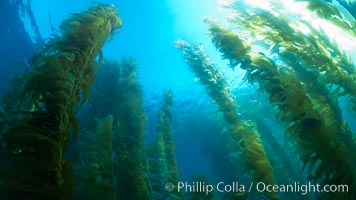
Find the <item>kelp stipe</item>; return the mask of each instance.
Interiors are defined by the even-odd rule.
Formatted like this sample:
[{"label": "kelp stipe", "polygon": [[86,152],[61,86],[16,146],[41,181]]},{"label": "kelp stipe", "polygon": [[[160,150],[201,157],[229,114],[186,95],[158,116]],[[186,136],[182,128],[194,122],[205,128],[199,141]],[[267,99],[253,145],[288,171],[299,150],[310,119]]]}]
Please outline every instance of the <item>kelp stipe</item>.
[{"label": "kelp stipe", "polygon": [[[167,181],[175,184],[178,183],[179,179],[177,163],[175,153],[175,146],[172,131],[171,125],[172,121],[172,113],[173,95],[172,91],[165,91],[161,109],[159,110],[157,126],[157,134],[162,134],[165,148],[165,158],[167,166],[168,174]],[[182,199],[182,193],[179,193],[176,189],[172,193],[171,198],[175,200]]]},{"label": "kelp stipe", "polygon": [[119,101],[113,111],[113,115],[116,120],[116,128],[114,128],[114,150],[116,153],[116,157],[114,161],[114,172],[117,179],[116,190],[118,199],[126,200],[128,199],[147,200],[151,198],[150,184],[148,177],[144,169],[146,152],[143,145],[144,133],[144,127],[146,119],[146,115],[143,109],[143,97],[141,86],[138,81],[137,70],[137,63],[132,59],[126,58],[119,62],[121,74],[119,80],[118,95]]},{"label": "kelp stipe", "polygon": [[156,199],[163,199],[167,196],[166,192],[162,186],[164,186],[167,181],[167,174],[168,174],[166,161],[165,158],[164,143],[162,134],[157,134],[156,139],[154,142],[148,144],[147,151],[147,157],[149,165],[150,179],[151,180],[152,192]]},{"label": "kelp stipe", "polygon": [[73,137],[75,137],[78,125],[75,116],[82,104],[87,98],[92,81],[94,80],[97,66],[96,57],[101,55],[101,49],[107,38],[115,32],[120,26],[121,22],[117,15],[116,9],[110,6],[102,5],[96,5],[85,12],[73,15],[70,19],[64,21],[60,26],[62,34],[50,40],[41,52],[34,54],[30,61],[33,70],[23,75],[23,82],[17,94],[18,100],[11,108],[11,124],[2,134],[1,158],[2,164],[0,168],[0,197],[7,199],[72,199],[72,190],[75,183],[70,164],[66,161],[64,156],[70,136],[70,126],[73,126]]},{"label": "kelp stipe", "polygon": [[[113,120],[112,125],[113,135],[112,142],[113,176],[115,191],[115,199],[151,199],[151,187],[147,161],[143,144],[144,132],[144,128],[146,117],[142,107],[142,93],[141,86],[138,81],[136,62],[130,58],[123,58],[120,62],[112,61],[105,61],[101,66],[96,80],[93,86],[93,95],[89,102],[92,106],[87,106],[88,110],[85,114],[86,128],[91,127],[92,119],[98,116],[102,117],[106,115],[113,115]],[[95,163],[99,164],[100,158],[96,159],[91,155],[93,166],[97,166]],[[80,148],[82,154],[86,154],[86,151]],[[78,172],[78,176],[83,179],[83,175]],[[101,148],[102,144],[95,147],[92,148]],[[111,145],[108,142],[107,146]]]},{"label": "kelp stipe", "polygon": [[100,120],[97,119],[97,127],[95,133],[89,133],[86,141],[79,146],[80,150],[80,164],[75,168],[79,176],[78,182],[79,192],[78,199],[95,200],[100,199],[111,200],[115,200],[115,195],[113,167],[113,161],[112,157],[113,149],[112,145],[113,143],[113,134],[112,129],[113,119],[112,115],[108,115],[108,116]]},{"label": "kelp stipe", "polygon": [[[286,133],[287,137],[296,144],[297,148],[301,152],[300,157],[304,164],[303,168],[313,175],[314,181],[323,185],[332,184],[348,185],[350,192],[324,193],[322,199],[353,199],[352,197],[355,186],[355,170],[351,161],[353,156],[343,143],[338,140],[334,129],[330,129],[327,125],[323,115],[318,109],[318,105],[307,94],[302,83],[291,69],[279,66],[272,60],[260,53],[245,51],[242,55],[249,58],[248,64],[241,66],[242,69],[246,70],[246,79],[251,83],[259,83],[259,85],[269,96],[270,103],[279,109],[278,118],[288,126]],[[237,40],[241,43],[245,44],[242,39],[231,31],[209,20],[209,31],[212,37],[212,40],[218,50],[228,59],[233,59],[237,61],[246,63],[246,61],[241,59],[242,56],[232,52],[241,52],[238,45],[237,47],[226,41]]]},{"label": "kelp stipe", "polygon": [[152,183],[155,187],[153,188],[156,193],[162,196],[162,198],[168,198],[176,200],[182,199],[182,193],[179,193],[176,188],[170,192],[164,191],[164,185],[168,182],[173,183],[175,186],[179,181],[178,169],[175,154],[175,146],[173,138],[171,125],[172,121],[172,113],[173,95],[172,91],[165,91],[163,95],[163,99],[158,114],[156,128],[156,139],[154,143],[150,147],[150,153],[152,153],[147,155],[151,158],[151,162],[150,169],[151,173]]},{"label": "kelp stipe", "polygon": [[[201,46],[191,46],[187,41],[178,40],[176,43],[176,47],[182,50],[186,62],[199,78],[201,83],[206,86],[206,90],[209,95],[216,103],[223,114],[225,121],[229,124],[233,138],[236,144],[236,148],[241,151],[245,161],[246,168],[250,170],[253,179],[256,183],[261,182],[268,184],[275,184],[272,169],[268,159],[261,140],[253,124],[247,121],[240,120],[239,114],[237,111],[237,107],[233,99],[233,96],[221,72],[210,62]],[[266,192],[263,194],[267,196],[271,199],[279,199],[278,193],[272,193]],[[243,195],[240,197],[246,197],[249,195]]]}]

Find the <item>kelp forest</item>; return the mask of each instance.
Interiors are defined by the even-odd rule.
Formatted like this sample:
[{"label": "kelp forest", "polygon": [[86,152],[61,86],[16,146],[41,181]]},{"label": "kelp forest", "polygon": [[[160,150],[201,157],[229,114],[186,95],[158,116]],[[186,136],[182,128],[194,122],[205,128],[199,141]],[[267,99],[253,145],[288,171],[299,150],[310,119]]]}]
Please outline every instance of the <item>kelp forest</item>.
[{"label": "kelp forest", "polygon": [[[196,116],[187,111],[182,114],[178,110],[187,105],[178,102],[181,94],[168,86],[152,100],[158,106],[146,108],[145,85],[141,83],[140,69],[152,67],[139,63],[137,58],[124,56],[116,60],[106,59],[102,49],[119,35],[126,22],[121,18],[117,7],[97,2],[81,13],[73,13],[60,24],[58,33],[36,44],[32,54],[27,60],[24,72],[11,78],[12,90],[3,94],[0,109],[0,199],[55,200],[85,199],[90,200],[238,200],[271,199],[352,200],[356,198],[356,139],[355,135],[356,89],[355,57],[356,53],[356,5],[355,1],[289,0],[284,2],[266,1],[250,4],[242,0],[218,1],[220,11],[228,16],[225,20],[208,17],[201,19],[206,24],[206,30],[199,30],[208,37],[212,50],[208,50],[198,39],[178,38],[170,45],[179,56],[181,68],[186,68],[195,79],[194,84],[203,89],[205,99],[192,99],[189,106],[198,107],[199,102],[206,101],[214,110],[209,122],[196,117],[197,125],[209,127],[218,126],[219,131],[204,135],[207,141],[206,148],[200,149],[201,154],[208,157],[213,173],[200,172],[182,176],[182,159],[179,152],[185,142],[177,142],[179,119],[188,121]],[[325,30],[326,24],[340,30],[339,34],[354,42],[340,44]],[[302,8],[286,10],[286,5],[292,2]],[[240,81],[241,88],[231,84],[231,79]],[[200,159],[186,154],[186,159]],[[240,92],[248,88],[247,94]],[[197,145],[204,141],[193,141]]]}]

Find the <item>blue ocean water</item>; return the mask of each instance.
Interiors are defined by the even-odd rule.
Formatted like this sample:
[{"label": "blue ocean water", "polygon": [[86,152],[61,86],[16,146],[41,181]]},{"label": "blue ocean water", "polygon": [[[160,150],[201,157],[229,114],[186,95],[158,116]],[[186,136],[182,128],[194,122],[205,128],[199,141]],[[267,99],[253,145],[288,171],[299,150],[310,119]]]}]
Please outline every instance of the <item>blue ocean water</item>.
[{"label": "blue ocean water", "polygon": [[[108,41],[102,49],[105,60],[119,60],[124,57],[131,57],[135,59],[138,65],[138,76],[143,92],[143,106],[147,116],[147,120],[145,124],[145,144],[154,141],[156,134],[156,128],[157,116],[164,90],[173,90],[172,127],[172,132],[175,144],[175,153],[180,181],[192,183],[192,176],[199,174],[205,174],[208,182],[212,183],[241,181],[242,183],[251,178],[251,174],[244,173],[240,152],[231,152],[231,144],[228,127],[222,113],[208,94],[198,78],[183,59],[181,51],[174,48],[174,42],[178,39],[183,39],[193,44],[201,44],[211,60],[223,74],[232,93],[242,119],[259,124],[258,129],[268,133],[261,133],[261,138],[273,168],[279,184],[287,184],[295,182],[301,183],[314,178],[307,172],[300,172],[303,164],[299,158],[300,149],[294,147],[295,143],[288,141],[284,134],[285,126],[275,117],[278,112],[277,106],[273,106],[268,103],[270,97],[255,84],[249,84],[243,81],[245,71],[237,67],[233,69],[229,68],[229,61],[221,59],[221,53],[217,51],[211,41],[211,37],[207,33],[207,25],[204,21],[203,17],[211,17],[226,24],[232,12],[218,8],[218,1],[212,0],[179,1],[169,0],[137,1],[133,2],[127,1],[99,0],[99,3],[111,4],[119,9],[119,15],[123,22],[120,32]],[[60,23],[72,13],[81,13],[96,3],[89,1],[20,0],[14,1],[9,0],[1,3],[4,10],[2,19],[1,36],[2,46],[0,50],[2,61],[0,77],[0,91],[2,95],[11,89],[11,78],[28,69],[21,64],[34,52],[36,43],[58,33]],[[347,99],[341,96],[340,101],[343,117],[354,134],[356,130],[355,112],[346,105]],[[302,195],[298,192],[293,192],[290,196],[281,192],[281,199],[318,199],[318,194]],[[354,66],[356,47],[351,43],[349,52]],[[250,197],[249,199],[269,199],[263,194]],[[355,17],[354,7],[348,6],[349,12]],[[90,99],[81,109],[90,109]],[[79,121],[85,117],[80,111],[78,115]],[[223,199],[223,194],[216,193],[217,199]],[[356,5],[352,1],[337,1]],[[168,195],[165,199],[177,199]],[[356,42],[354,34],[350,40]],[[85,131],[85,127],[80,127],[81,131]]]}]

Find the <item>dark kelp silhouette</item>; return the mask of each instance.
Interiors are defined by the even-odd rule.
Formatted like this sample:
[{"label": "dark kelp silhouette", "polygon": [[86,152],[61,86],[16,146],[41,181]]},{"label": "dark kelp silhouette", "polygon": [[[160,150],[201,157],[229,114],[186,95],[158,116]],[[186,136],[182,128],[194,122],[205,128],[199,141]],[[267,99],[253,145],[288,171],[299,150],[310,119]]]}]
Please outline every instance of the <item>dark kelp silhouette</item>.
[{"label": "dark kelp silhouette", "polygon": [[10,116],[10,120],[1,135],[1,150],[0,185],[0,197],[7,199],[71,199],[73,186],[75,182],[71,171],[71,166],[65,159],[65,153],[70,136],[70,125],[73,130],[73,137],[76,137],[78,126],[75,115],[88,96],[90,87],[95,78],[96,72],[101,60],[96,61],[96,57],[102,58],[101,49],[109,36],[114,34],[122,24],[117,15],[117,10],[111,6],[99,4],[80,14],[74,14],[60,25],[62,36],[56,36],[48,41],[30,60],[31,70],[21,77],[21,85],[16,86],[18,89],[14,95],[18,99],[10,106],[5,106]]},{"label": "dark kelp silhouette", "polygon": [[138,81],[137,66],[136,62],[132,59],[126,58],[120,62],[120,73],[121,71],[118,87],[118,95],[119,101],[113,111],[114,121],[115,124],[114,129],[114,150],[116,153],[116,157],[114,161],[114,172],[117,179],[117,186],[116,190],[118,199],[123,200],[131,199],[146,200],[151,198],[151,184],[149,178],[148,169],[145,150],[143,145],[144,135],[144,127],[146,119],[146,115],[143,109],[143,96],[141,86]]},{"label": "dark kelp silhouette", "polygon": [[[105,61],[102,65],[98,73],[98,77],[93,85],[93,93],[92,97],[88,102],[89,106],[80,114],[84,115],[81,118],[87,129],[92,129],[91,125],[95,117],[101,117],[106,116],[103,121],[99,121],[99,125],[95,134],[89,132],[84,139],[80,140],[79,151],[80,153],[79,164],[75,167],[79,182],[78,184],[79,190],[78,198],[93,199],[103,198],[108,199],[150,199],[152,198],[148,164],[143,144],[144,134],[144,128],[146,117],[142,107],[143,100],[141,86],[138,81],[136,62],[130,58],[123,58],[120,62],[112,61]],[[86,190],[95,190],[87,193]],[[107,135],[110,131],[112,134]]]},{"label": "dark kelp silhouette", "polygon": [[101,199],[111,200],[115,199],[114,175],[113,170],[113,161],[112,157],[113,151],[113,115],[109,115],[101,120],[97,119],[97,127],[95,133],[88,133],[86,140],[82,143],[79,144],[80,154],[79,153],[80,163],[74,168],[79,177],[77,182],[78,190],[78,198],[80,199],[93,200],[103,198]]},{"label": "dark kelp silhouette", "polygon": [[172,91],[168,90],[163,93],[163,99],[161,102],[161,106],[158,112],[157,122],[156,127],[156,139],[154,143],[149,145],[148,157],[152,159],[150,159],[150,168],[153,191],[159,196],[163,196],[158,199],[163,199],[168,198],[176,200],[182,199],[182,193],[178,191],[176,186],[173,191],[168,192],[163,190],[166,183],[171,183],[175,185],[178,183],[179,179],[177,163],[175,155],[175,146],[172,133],[172,129],[171,125],[172,121],[172,113],[173,95]]}]

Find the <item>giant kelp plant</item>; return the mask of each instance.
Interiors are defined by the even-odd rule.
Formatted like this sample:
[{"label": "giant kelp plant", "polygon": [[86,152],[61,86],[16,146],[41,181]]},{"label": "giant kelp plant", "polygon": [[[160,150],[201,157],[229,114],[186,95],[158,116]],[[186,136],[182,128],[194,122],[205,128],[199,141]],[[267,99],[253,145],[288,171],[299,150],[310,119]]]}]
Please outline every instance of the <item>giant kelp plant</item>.
[{"label": "giant kelp plant", "polygon": [[155,198],[156,199],[163,199],[167,196],[166,192],[162,186],[164,186],[166,182],[166,175],[168,174],[167,170],[167,166],[165,158],[164,143],[162,134],[156,136],[156,140],[154,142],[150,143],[148,147],[147,148],[147,157],[149,164],[149,169],[151,182],[152,190],[152,194]]},{"label": "giant kelp plant", "polygon": [[[167,177],[167,182],[176,183],[180,180],[179,179],[177,164],[175,157],[175,146],[172,131],[171,125],[172,121],[172,113],[173,95],[172,91],[167,91],[164,93],[164,97],[161,109],[159,109],[157,127],[156,125],[158,135],[162,135],[164,143],[164,147],[167,172],[168,172]],[[182,199],[182,194],[175,191],[171,198],[174,199]]]},{"label": "giant kelp plant", "polygon": [[112,155],[115,154],[113,146],[114,136],[113,128],[116,128],[116,121],[113,116],[113,110],[119,101],[117,92],[120,73],[119,63],[115,61],[109,61],[105,60],[101,65],[97,73],[96,79],[91,88],[91,97],[77,115],[78,121],[80,127],[77,140],[70,150],[75,152],[76,158],[73,163],[73,173],[76,178],[76,186],[74,192],[75,199],[115,199],[115,186],[114,161]]},{"label": "giant kelp plant", "polygon": [[[119,61],[113,60],[105,60],[101,65],[98,71],[97,76],[91,88],[90,98],[85,106],[80,110],[82,111],[78,113],[77,117],[83,130],[91,132],[96,130],[97,118],[102,119],[109,115],[113,115],[113,112],[116,106],[119,101],[119,94],[120,66]],[[114,119],[113,128],[117,127],[115,124],[116,120],[114,116],[113,116]],[[78,137],[79,143],[82,138],[80,134]],[[110,96],[110,98],[107,97]]]},{"label": "giant kelp plant", "polygon": [[[78,198],[89,198],[93,199],[102,198],[106,195],[106,199],[113,199],[115,193],[115,199],[151,199],[151,186],[145,152],[143,145],[144,129],[146,115],[143,111],[142,104],[143,103],[141,86],[138,82],[136,62],[130,58],[123,58],[120,62],[112,61],[105,61],[101,66],[92,88],[92,97],[80,113],[79,117],[81,124],[85,124],[85,129],[88,134],[81,134],[78,147],[80,163],[75,167],[79,182],[78,187],[79,191]],[[100,122],[95,135],[91,133],[93,121],[96,117],[102,117],[106,115],[113,117],[105,117],[104,123]],[[94,188],[96,184],[96,191],[85,192],[86,189]],[[114,168],[111,173],[110,162]],[[112,131],[112,135],[107,135],[108,131]],[[111,183],[111,178],[113,181],[113,186]],[[86,135],[85,139],[82,135]]]},{"label": "giant kelp plant", "polygon": [[114,168],[114,172],[117,179],[117,197],[121,200],[133,199],[142,200],[146,200],[151,198],[149,175],[145,169],[148,169],[144,160],[146,155],[143,145],[144,135],[144,127],[146,119],[146,115],[143,109],[143,101],[141,85],[138,83],[137,68],[137,64],[133,59],[125,58],[120,63],[120,69],[121,73],[119,79],[118,95],[120,100],[117,104],[113,111],[114,121],[115,124],[114,129],[114,150],[116,153]]},{"label": "giant kelp plant", "polygon": [[[295,72],[297,77],[305,84],[306,90],[313,100],[317,102],[324,115],[328,116],[327,123],[337,130],[336,135],[356,154],[356,139],[346,122],[342,118],[342,114],[338,104],[338,97],[346,96],[351,109],[355,111],[356,93],[355,70],[351,58],[344,53],[334,44],[330,40],[324,33],[317,30],[307,21],[300,22],[296,22],[281,13],[277,16],[265,10],[250,8],[237,12],[235,17],[231,19],[232,24],[242,26],[245,32],[249,31],[258,37],[264,37],[267,45],[270,50],[271,57],[284,62],[284,68],[291,68]],[[300,28],[303,24],[309,33],[302,33]],[[237,9],[235,4],[234,10]]]},{"label": "giant kelp plant", "polygon": [[[246,80],[251,83],[258,83],[260,87],[268,94],[270,103],[278,108],[278,118],[287,125],[286,135],[296,146],[300,153],[300,158],[304,164],[303,168],[313,175],[314,182],[324,185],[331,184],[347,184],[349,188],[349,193],[345,192],[331,193],[323,193],[322,199],[353,199],[355,188],[355,159],[352,149],[348,148],[353,145],[352,136],[349,129],[338,127],[337,123],[343,123],[342,121],[333,123],[336,119],[332,113],[334,104],[329,104],[321,98],[328,99],[328,97],[323,97],[325,94],[315,94],[319,88],[318,83],[309,82],[300,80],[301,71],[297,71],[296,66],[290,67],[285,63],[277,63],[262,52],[255,52],[248,43],[231,30],[227,29],[212,21],[208,21],[209,27],[209,32],[216,47],[222,54],[225,59],[228,59],[239,65],[241,69],[246,70]],[[281,45],[286,45],[280,35],[282,32],[289,33],[285,38],[295,36],[296,34],[291,35],[290,29],[284,23],[267,20],[271,28],[266,28],[262,30],[271,30],[267,33],[266,40],[271,40]],[[300,62],[307,67],[321,67],[320,58],[321,52],[312,52],[307,57],[303,57],[304,54],[298,55],[299,51],[294,51],[292,54],[301,59],[308,59],[308,62]],[[290,44],[300,50],[305,45],[309,47],[308,45],[297,40]],[[340,134],[351,137],[351,144],[345,142],[345,138],[341,138]],[[256,31],[256,25],[253,20],[247,20],[246,24],[253,26]],[[257,18],[256,23],[260,23],[264,18],[256,15]],[[332,67],[332,65],[321,65],[327,67]],[[333,71],[337,74],[339,69]],[[233,19],[233,23],[239,21]],[[314,71],[312,70],[307,70],[302,72]],[[279,38],[278,43],[275,38]],[[332,96],[329,101],[333,99]],[[346,79],[350,78],[345,76]]]},{"label": "giant kelp plant", "polygon": [[80,154],[79,156],[80,160],[76,170],[79,176],[77,183],[78,189],[78,199],[94,200],[99,199],[111,200],[115,199],[114,177],[113,170],[113,161],[112,157],[113,149],[113,134],[112,127],[113,119],[112,115],[109,115],[101,120],[97,119],[97,127],[95,133],[88,133],[87,138],[84,142],[80,143]]},{"label": "giant kelp plant", "polygon": [[156,141],[150,147],[150,154],[147,156],[151,157],[151,161],[152,165],[150,165],[151,176],[154,192],[163,197],[161,199],[169,198],[175,200],[182,199],[182,193],[179,193],[176,189],[168,193],[168,192],[163,191],[165,183],[169,182],[175,184],[179,181],[178,169],[177,164],[175,157],[175,146],[172,131],[171,125],[172,121],[172,113],[173,95],[172,91],[165,91],[163,95],[163,99],[161,103],[161,106],[158,112],[157,122],[156,129]]},{"label": "giant kelp plant", "polygon": [[[313,27],[312,23],[305,20],[297,20],[282,13],[274,14],[265,10],[250,7],[239,1],[231,5],[235,15],[230,19],[232,25],[242,27],[245,33],[249,31],[251,39],[258,40],[264,39],[264,45],[268,46],[272,54],[277,54],[279,58],[285,62],[297,71],[304,70],[317,77],[314,82],[325,86],[326,85],[330,87],[332,92],[339,97],[346,96],[351,107],[355,112],[356,92],[356,83],[354,79],[356,71],[350,55],[348,55],[339,48],[336,43],[331,40],[324,32]],[[275,5],[273,10],[283,10],[282,7]],[[243,6],[245,9],[238,9]],[[323,4],[330,4],[325,2]],[[337,16],[336,12],[334,15]]]},{"label": "giant kelp plant", "polygon": [[[192,46],[185,41],[179,40],[176,43],[177,48],[182,49],[185,60],[200,79],[200,82],[205,85],[208,93],[218,106],[220,111],[222,112],[225,120],[230,126],[232,137],[236,143],[237,150],[241,151],[244,158],[246,167],[251,173],[253,179],[256,183],[261,182],[268,184],[275,184],[273,175],[272,168],[267,157],[261,140],[253,124],[247,121],[241,120],[238,112],[237,111],[237,107],[230,90],[222,74],[211,62],[206,56],[202,46]],[[278,193],[271,193],[265,192],[266,196],[271,199],[279,199]],[[241,198],[247,198],[246,194],[241,193]]]},{"label": "giant kelp plant", "polygon": [[[301,184],[308,184],[306,177],[308,177],[309,173],[301,173],[302,163],[300,162],[298,157],[291,157],[295,152],[292,144],[286,142],[286,140],[283,136],[283,129],[278,129],[275,127],[279,127],[279,119],[275,119],[271,118],[271,115],[275,114],[276,110],[270,105],[261,102],[268,102],[268,97],[263,93],[256,92],[258,93],[243,92],[245,91],[259,88],[256,86],[249,86],[234,94],[239,97],[239,107],[242,113],[249,118],[254,119],[256,126],[264,145],[268,157],[274,172],[275,172],[275,179],[276,183],[291,184],[297,182]],[[282,192],[280,195],[281,199],[314,199],[312,193],[306,194],[301,194],[289,192]]]},{"label": "giant kelp plant", "polygon": [[9,117],[9,121],[1,134],[0,196],[5,199],[71,199],[74,182],[70,165],[65,158],[65,154],[72,130],[73,136],[76,137],[78,124],[75,118],[75,114],[88,97],[90,87],[95,77],[98,65],[96,57],[102,58],[101,49],[109,36],[113,35],[121,25],[121,21],[118,17],[116,8],[107,5],[99,4],[80,14],[74,14],[60,25],[61,35],[50,39],[30,60],[31,70],[21,77],[21,85],[16,85],[18,89],[14,95],[16,99],[12,105],[6,106]]},{"label": "giant kelp plant", "polygon": [[[271,5],[272,12],[247,6],[240,2],[236,2],[230,6],[234,11],[235,16],[231,19],[231,23],[241,27],[248,32],[252,32],[255,37],[263,37],[265,45],[271,50],[270,55],[274,60],[278,59],[284,62],[284,67],[292,68],[295,72],[298,78],[303,82],[308,93],[324,110],[323,115],[328,115],[328,121],[337,131],[338,137],[351,149],[355,152],[355,135],[350,131],[346,122],[342,119],[341,110],[338,105],[338,97],[346,97],[348,105],[355,111],[356,94],[355,67],[352,59],[352,55],[342,50],[343,46],[338,44],[334,39],[328,37],[326,32],[321,28],[315,27],[315,22],[295,19],[293,15],[289,16],[285,13],[275,11],[282,10],[281,5],[275,4]],[[322,18],[316,21],[326,26],[328,21],[339,26],[346,33],[340,33],[340,37],[347,36],[351,43],[355,40],[354,30],[351,30],[355,20],[352,15],[350,8],[341,6],[342,1],[334,1],[330,2],[322,1],[317,1],[297,0],[297,2],[302,2],[307,1],[306,7],[312,11],[310,15],[315,18],[314,13]],[[241,6],[246,7],[242,11],[237,8]],[[304,5],[300,3],[295,6]],[[337,28],[333,27],[335,32]]]}]

